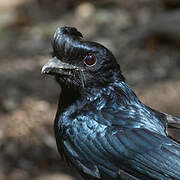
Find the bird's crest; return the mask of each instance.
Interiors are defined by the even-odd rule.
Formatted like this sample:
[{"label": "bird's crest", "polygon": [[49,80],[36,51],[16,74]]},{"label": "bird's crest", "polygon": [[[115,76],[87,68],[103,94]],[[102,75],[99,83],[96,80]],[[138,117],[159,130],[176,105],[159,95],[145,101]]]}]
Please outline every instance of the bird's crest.
[{"label": "bird's crest", "polygon": [[78,50],[81,43],[82,42],[80,42],[83,37],[83,36],[76,28],[72,27],[62,27],[57,29],[54,35],[53,43],[53,47],[55,56],[56,56],[61,59],[63,58],[67,58],[74,57],[76,56],[78,51],[75,50]]}]

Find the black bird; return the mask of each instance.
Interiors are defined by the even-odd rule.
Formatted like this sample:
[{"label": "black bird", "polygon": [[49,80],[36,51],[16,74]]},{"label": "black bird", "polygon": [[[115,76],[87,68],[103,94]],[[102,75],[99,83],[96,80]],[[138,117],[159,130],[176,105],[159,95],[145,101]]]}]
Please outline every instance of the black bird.
[{"label": "black bird", "polygon": [[61,156],[67,160],[69,164],[76,168],[84,179],[101,179],[105,180],[116,179],[138,179],[147,180],[152,179],[163,180],[180,179],[180,144],[168,136],[168,125],[177,130],[180,129],[180,119],[164,113],[159,112],[148,107],[141,102],[130,87],[126,83],[119,66],[115,58],[111,52],[101,44],[94,42],[84,41],[82,35],[76,28],[68,27],[57,28],[54,36],[53,45],[53,58],[48,61],[42,68],[42,74],[47,74],[54,75],[56,80],[61,86],[61,91],[59,103],[54,126],[57,146]]}]

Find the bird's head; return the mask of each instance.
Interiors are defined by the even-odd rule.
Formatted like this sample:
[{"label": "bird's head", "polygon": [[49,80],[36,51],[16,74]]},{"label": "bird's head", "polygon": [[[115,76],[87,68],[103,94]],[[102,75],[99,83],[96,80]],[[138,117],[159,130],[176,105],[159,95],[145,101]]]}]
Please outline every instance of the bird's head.
[{"label": "bird's head", "polygon": [[102,45],[95,42],[83,41],[83,37],[81,33],[75,28],[69,27],[63,27],[57,29],[54,35],[53,44],[53,58],[48,61],[42,68],[42,74],[46,74],[55,75],[56,79],[61,86],[65,86],[77,88],[82,88],[102,86],[103,87],[118,80],[122,81],[125,79],[121,73],[120,68],[113,55],[109,50]]}]

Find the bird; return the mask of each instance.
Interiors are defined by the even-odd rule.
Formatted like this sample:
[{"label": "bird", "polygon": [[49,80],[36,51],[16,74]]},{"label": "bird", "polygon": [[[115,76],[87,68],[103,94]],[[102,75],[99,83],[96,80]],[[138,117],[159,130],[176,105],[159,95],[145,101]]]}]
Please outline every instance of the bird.
[{"label": "bird", "polygon": [[84,180],[140,180],[148,180],[153,179],[160,180],[171,180],[180,179],[180,141],[168,131],[168,127],[172,130],[180,130],[180,119],[168,114],[153,109],[142,103],[127,82],[115,57],[109,49],[99,43],[85,40],[82,34],[74,27],[68,27],[67,26],[57,28],[52,41],[52,58],[44,64],[41,70],[41,74],[53,75],[61,88],[58,106],[54,124],[54,130],[58,150],[61,156],[69,165],[77,170]]}]

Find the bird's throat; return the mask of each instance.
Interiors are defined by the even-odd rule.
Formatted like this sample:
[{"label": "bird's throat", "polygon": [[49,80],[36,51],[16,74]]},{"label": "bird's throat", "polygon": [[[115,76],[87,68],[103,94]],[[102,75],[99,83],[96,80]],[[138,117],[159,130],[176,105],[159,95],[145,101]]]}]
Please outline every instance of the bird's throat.
[{"label": "bird's throat", "polygon": [[59,107],[61,111],[63,111],[70,106],[80,97],[79,92],[75,89],[66,87],[62,87],[60,96]]}]

